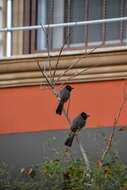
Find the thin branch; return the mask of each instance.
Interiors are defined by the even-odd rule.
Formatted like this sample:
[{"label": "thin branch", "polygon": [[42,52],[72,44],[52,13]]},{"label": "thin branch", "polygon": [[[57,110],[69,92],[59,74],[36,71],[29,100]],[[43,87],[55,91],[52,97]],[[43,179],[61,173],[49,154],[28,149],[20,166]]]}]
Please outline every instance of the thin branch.
[{"label": "thin branch", "polygon": [[[66,44],[66,42],[70,37],[70,33],[67,37],[60,50],[57,60],[54,71],[52,81],[52,83],[55,83],[55,81],[54,80],[57,69],[57,67],[58,67],[61,56],[61,55]],[[54,84],[54,85],[55,85],[56,84]]]},{"label": "thin branch", "polygon": [[40,72],[41,70],[42,76],[43,77],[44,77],[49,85],[50,85],[50,83],[46,75],[43,71],[38,61],[37,60],[37,65],[38,65]]},{"label": "thin branch", "polygon": [[60,76],[56,79],[55,83],[57,83],[62,77],[63,75],[64,77],[64,73],[65,74],[72,68],[77,64],[81,62],[82,60],[82,59],[86,58],[98,48],[102,46],[102,45],[99,46],[94,48],[86,54],[86,50],[85,53],[81,58],[80,58],[70,65]]},{"label": "thin branch", "polygon": [[[59,102],[60,98],[59,100],[59,94],[58,93],[48,78],[43,71],[39,63],[39,61],[37,64],[39,68],[40,72],[41,71],[43,78],[44,76],[46,80],[49,85],[50,86],[53,93],[56,97]],[[87,168],[90,172],[90,168],[87,156],[85,151],[81,143],[78,141],[78,142],[80,149],[81,152]],[[70,125],[71,125],[71,121],[67,114],[65,110],[63,110],[64,117],[65,117],[69,124]]]},{"label": "thin branch", "polygon": [[[56,90],[54,84],[51,83],[53,82],[49,79],[48,78],[48,77],[45,72],[44,73],[39,63],[38,61],[37,63],[38,67],[42,74],[42,78],[43,76],[46,80],[48,84],[51,89],[52,93],[56,96],[57,100],[60,101],[59,94]],[[49,45],[49,39],[47,34],[46,36],[47,40],[48,56],[49,60],[49,64],[50,72],[51,72],[51,66],[50,58]],[[80,150],[82,154],[83,158],[87,158],[87,156],[84,150],[82,145],[81,144],[82,143],[79,143],[80,145]],[[71,125],[71,121],[69,117],[68,116],[68,115],[64,109],[63,112],[63,113],[65,117],[69,124],[70,125]],[[56,69],[57,69],[59,62],[60,56],[64,47],[63,45],[63,49],[62,47],[56,64]],[[84,159],[86,166],[90,171],[90,168],[87,162],[86,163],[86,159]],[[44,27],[43,29],[43,25],[41,25],[42,30],[45,32]],[[52,73],[51,73],[50,74],[51,78],[52,77]],[[55,75],[54,76],[55,78]]]},{"label": "thin branch", "polygon": [[110,136],[107,142],[107,144],[101,158],[101,161],[104,161],[106,155],[107,155],[111,148],[113,140],[114,134],[115,136],[116,126],[118,122],[122,111],[126,102],[127,98],[127,94],[124,94],[123,100],[120,106],[118,114],[115,118],[114,121],[112,131]]},{"label": "thin branch", "polygon": [[67,78],[65,81],[61,82],[62,86],[63,85],[66,83],[67,83],[79,75],[82,74],[88,70],[92,68],[96,68],[97,66],[102,65],[101,63],[97,64],[99,63],[95,64],[93,65],[95,66],[84,68],[86,69],[82,69],[82,70],[78,72],[73,74],[72,76]]},{"label": "thin branch", "polygon": [[48,55],[49,67],[50,77],[52,77],[52,74],[51,69],[52,69],[51,65],[50,52],[49,48],[50,50],[49,45],[49,27],[48,29],[48,33],[44,28],[42,24],[41,23],[41,28],[44,33],[45,33],[46,37],[46,42]]},{"label": "thin branch", "polygon": [[69,118],[69,111],[71,99],[71,98],[70,96],[67,108],[67,115]]},{"label": "thin branch", "polygon": [[76,133],[76,139],[78,143],[83,156],[83,158],[85,161],[87,169],[87,171],[90,171],[90,164],[88,159],[86,155],[87,155],[81,143],[80,142],[79,138],[78,137]]},{"label": "thin branch", "polygon": [[56,72],[60,59],[62,52],[64,48],[64,44],[60,50],[57,61],[54,71],[52,81],[53,84],[54,82],[54,80]]},{"label": "thin branch", "polygon": [[[45,61],[43,64],[44,72],[43,70],[44,74],[46,70],[45,63]],[[42,89],[43,83],[43,81],[40,86],[41,90]],[[37,66],[40,67],[40,65]],[[38,62],[39,64],[39,61]]]}]

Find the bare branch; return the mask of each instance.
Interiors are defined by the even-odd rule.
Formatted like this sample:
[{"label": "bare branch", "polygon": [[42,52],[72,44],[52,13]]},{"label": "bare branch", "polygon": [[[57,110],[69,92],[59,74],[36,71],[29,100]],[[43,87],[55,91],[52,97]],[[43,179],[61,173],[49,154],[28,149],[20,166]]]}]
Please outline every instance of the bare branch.
[{"label": "bare branch", "polygon": [[[101,44],[100,46],[93,48],[89,53],[88,51],[87,55],[85,50],[85,54],[73,63],[59,76],[55,82],[56,84],[62,77],[63,75],[64,77],[64,73],[65,74],[72,68],[77,64],[81,62],[82,60],[82,59],[86,58],[98,48],[102,46]],[[89,69],[89,68],[88,67],[88,69]],[[78,76],[78,73],[77,74]],[[79,72],[79,74],[80,74],[80,73]],[[74,76],[75,76],[75,75],[74,74]]]},{"label": "bare branch", "polygon": [[69,109],[71,100],[71,96],[69,99],[67,110],[67,115],[69,118]]},{"label": "bare branch", "polygon": [[[51,65],[50,55],[49,46],[49,37],[47,33],[45,31],[43,27],[43,25],[41,25],[42,30],[44,31],[46,35],[47,45],[48,53],[49,65],[50,75],[50,79],[48,79],[48,77],[44,71],[41,67],[38,60],[37,64],[38,66],[38,67],[42,74],[42,78],[43,77],[46,79],[47,83],[49,86],[53,94],[53,96],[54,94],[59,102],[60,100],[59,94],[55,88],[55,85],[53,80],[52,82],[51,77],[54,80],[54,79],[57,67],[58,67],[60,57],[64,48],[64,44],[60,51],[57,61],[55,71],[53,75],[53,78],[52,77],[51,68],[52,70]],[[89,162],[88,161],[87,156],[83,147],[79,141],[78,142],[80,149],[81,152],[85,162],[87,169],[90,170]],[[64,109],[63,111],[64,117],[65,117],[69,124],[70,125],[71,125],[71,121],[68,115],[68,114]],[[77,138],[78,140],[78,137]]]},{"label": "bare branch", "polygon": [[80,142],[79,138],[78,137],[76,133],[76,139],[78,143],[83,156],[83,158],[85,161],[87,169],[87,171],[90,171],[90,164],[88,159],[86,155],[87,155],[81,143]]},{"label": "bare branch", "polygon": [[[54,80],[57,69],[57,68],[59,64],[60,58],[64,48],[67,40],[70,38],[70,33],[67,37],[60,50],[57,60],[54,71],[52,81],[52,83],[56,82]],[[55,84],[54,83],[54,85],[55,85]]]},{"label": "bare branch", "polygon": [[61,48],[59,53],[56,65],[54,71],[52,81],[53,84],[54,82],[54,80],[56,72],[60,59],[62,52],[64,48],[65,43]]},{"label": "bare branch", "polygon": [[106,155],[107,155],[111,148],[113,140],[114,134],[115,136],[116,126],[118,122],[122,111],[126,102],[127,98],[127,93],[125,94],[124,95],[123,100],[120,106],[119,111],[117,115],[118,116],[115,116],[112,130],[111,134],[107,142],[107,144],[101,158],[101,161],[104,161]]},{"label": "bare branch", "polygon": [[97,64],[99,63],[95,64],[93,65],[95,66],[84,68],[86,69],[83,69],[79,72],[75,73],[70,77],[69,77],[63,82],[60,83],[63,85],[66,83],[67,83],[79,75],[82,74],[88,70],[92,68],[96,68],[97,66],[101,65],[101,63]]},{"label": "bare branch", "polygon": [[42,32],[43,30],[46,36],[46,41],[47,47],[48,57],[49,65],[50,77],[52,77],[52,75],[51,68],[52,70],[51,64],[50,51],[50,50],[49,46],[50,48],[49,43],[49,27],[48,29],[48,33],[44,28],[42,24],[41,25]]},{"label": "bare branch", "polygon": [[46,75],[43,71],[38,61],[37,64],[39,68],[40,72],[41,70],[42,76],[43,77],[44,77],[49,85],[50,87],[50,83]]},{"label": "bare branch", "polygon": [[[41,71],[43,78],[44,76],[46,80],[49,85],[50,86],[53,93],[56,97],[58,101],[60,100],[59,97],[59,95],[57,91],[54,87],[54,85],[52,85],[52,84],[49,79],[48,79],[46,75],[43,71],[39,63],[37,63],[38,66],[40,71]],[[81,152],[86,165],[88,171],[90,171],[90,168],[88,159],[85,151],[81,143],[78,141],[78,142],[80,149]],[[69,117],[68,116],[68,115],[64,109],[63,111],[64,117],[65,117],[69,124],[69,127],[71,125],[71,121]]]}]

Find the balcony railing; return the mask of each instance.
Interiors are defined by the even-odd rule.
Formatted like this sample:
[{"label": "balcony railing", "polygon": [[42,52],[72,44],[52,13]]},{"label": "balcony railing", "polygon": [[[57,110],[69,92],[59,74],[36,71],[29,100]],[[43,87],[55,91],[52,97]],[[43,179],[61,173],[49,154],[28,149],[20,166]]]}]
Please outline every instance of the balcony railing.
[{"label": "balcony railing", "polygon": [[[94,20],[81,21],[77,22],[73,22],[61,23],[51,24],[47,25],[43,24],[31,26],[26,26],[12,27],[12,0],[7,0],[7,27],[5,28],[0,28],[0,32],[5,32],[6,34],[6,56],[9,57],[12,55],[12,42],[13,44],[12,38],[13,32],[17,31],[31,31],[35,30],[40,31],[41,29],[44,34],[44,30],[54,30],[58,28],[60,28],[64,29],[68,27],[76,29],[76,27],[86,26],[87,27],[89,25],[96,25],[108,23],[108,24],[111,23],[119,22],[120,24],[120,28],[118,29],[122,30],[121,28],[121,27],[124,22],[125,28],[125,35],[124,39],[121,38],[117,40],[111,41],[109,41],[110,46],[112,44],[122,45],[126,46],[127,44],[127,17],[110,18],[106,19]],[[71,47],[71,48],[84,46],[84,43],[87,48],[88,42],[88,35],[89,34],[85,35],[85,40],[86,41],[82,42],[82,46],[80,43],[78,44],[73,43],[66,47]],[[103,38],[103,40],[95,42],[97,43],[90,42],[90,44],[93,44],[97,46],[103,45],[105,42],[105,38]],[[43,41],[45,40],[46,42],[46,36],[43,35]],[[103,32],[103,36],[105,36],[105,31],[101,31]],[[87,32],[88,34],[88,31],[86,27]],[[124,31],[121,31],[121,32],[122,33]],[[56,34],[55,37],[56,39]],[[62,43],[61,45],[63,45]],[[45,50],[47,50],[46,48]]]}]

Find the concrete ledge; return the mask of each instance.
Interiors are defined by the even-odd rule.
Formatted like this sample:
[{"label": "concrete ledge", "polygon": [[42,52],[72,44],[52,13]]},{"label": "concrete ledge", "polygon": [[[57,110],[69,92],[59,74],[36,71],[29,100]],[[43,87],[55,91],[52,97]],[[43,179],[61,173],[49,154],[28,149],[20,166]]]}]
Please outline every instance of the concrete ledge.
[{"label": "concrete ledge", "polygon": [[[55,80],[57,80],[57,83],[65,82],[66,83],[75,83],[82,82],[97,81],[112,80],[127,79],[127,50],[116,50],[118,51],[102,52],[95,52],[87,56],[83,53],[77,54],[65,55],[61,56],[56,72]],[[0,60],[0,88],[22,86],[28,86],[35,85],[46,84],[46,80],[42,75],[38,68],[37,63],[41,64],[42,69],[46,71],[47,74],[50,78],[50,69],[52,74],[56,67],[57,60],[59,55],[52,55],[50,59],[51,61],[51,67],[49,66],[48,57],[45,55],[38,54],[40,55],[34,55],[23,57],[16,57],[5,59]],[[69,68],[67,72],[64,72]]]}]

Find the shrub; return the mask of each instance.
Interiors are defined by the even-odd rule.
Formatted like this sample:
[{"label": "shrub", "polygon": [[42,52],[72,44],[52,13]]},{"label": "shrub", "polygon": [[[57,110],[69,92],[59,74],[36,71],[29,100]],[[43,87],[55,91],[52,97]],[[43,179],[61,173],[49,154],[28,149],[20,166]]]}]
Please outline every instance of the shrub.
[{"label": "shrub", "polygon": [[[113,163],[109,162],[110,163],[105,163],[101,166],[97,164],[92,167],[90,175],[92,180],[88,181],[88,177],[86,169],[85,169],[83,161],[81,160],[70,161],[69,163],[65,165],[61,161],[57,160],[51,160],[36,166],[32,166],[29,171],[29,168],[25,169],[23,173],[21,173],[17,170],[11,169],[4,163],[0,163],[0,190],[85,190],[83,189],[89,190],[87,189],[96,190],[127,190],[127,167],[123,164],[118,161]],[[89,188],[87,188],[87,185],[89,185]],[[87,184],[90,182],[92,184]]]}]

